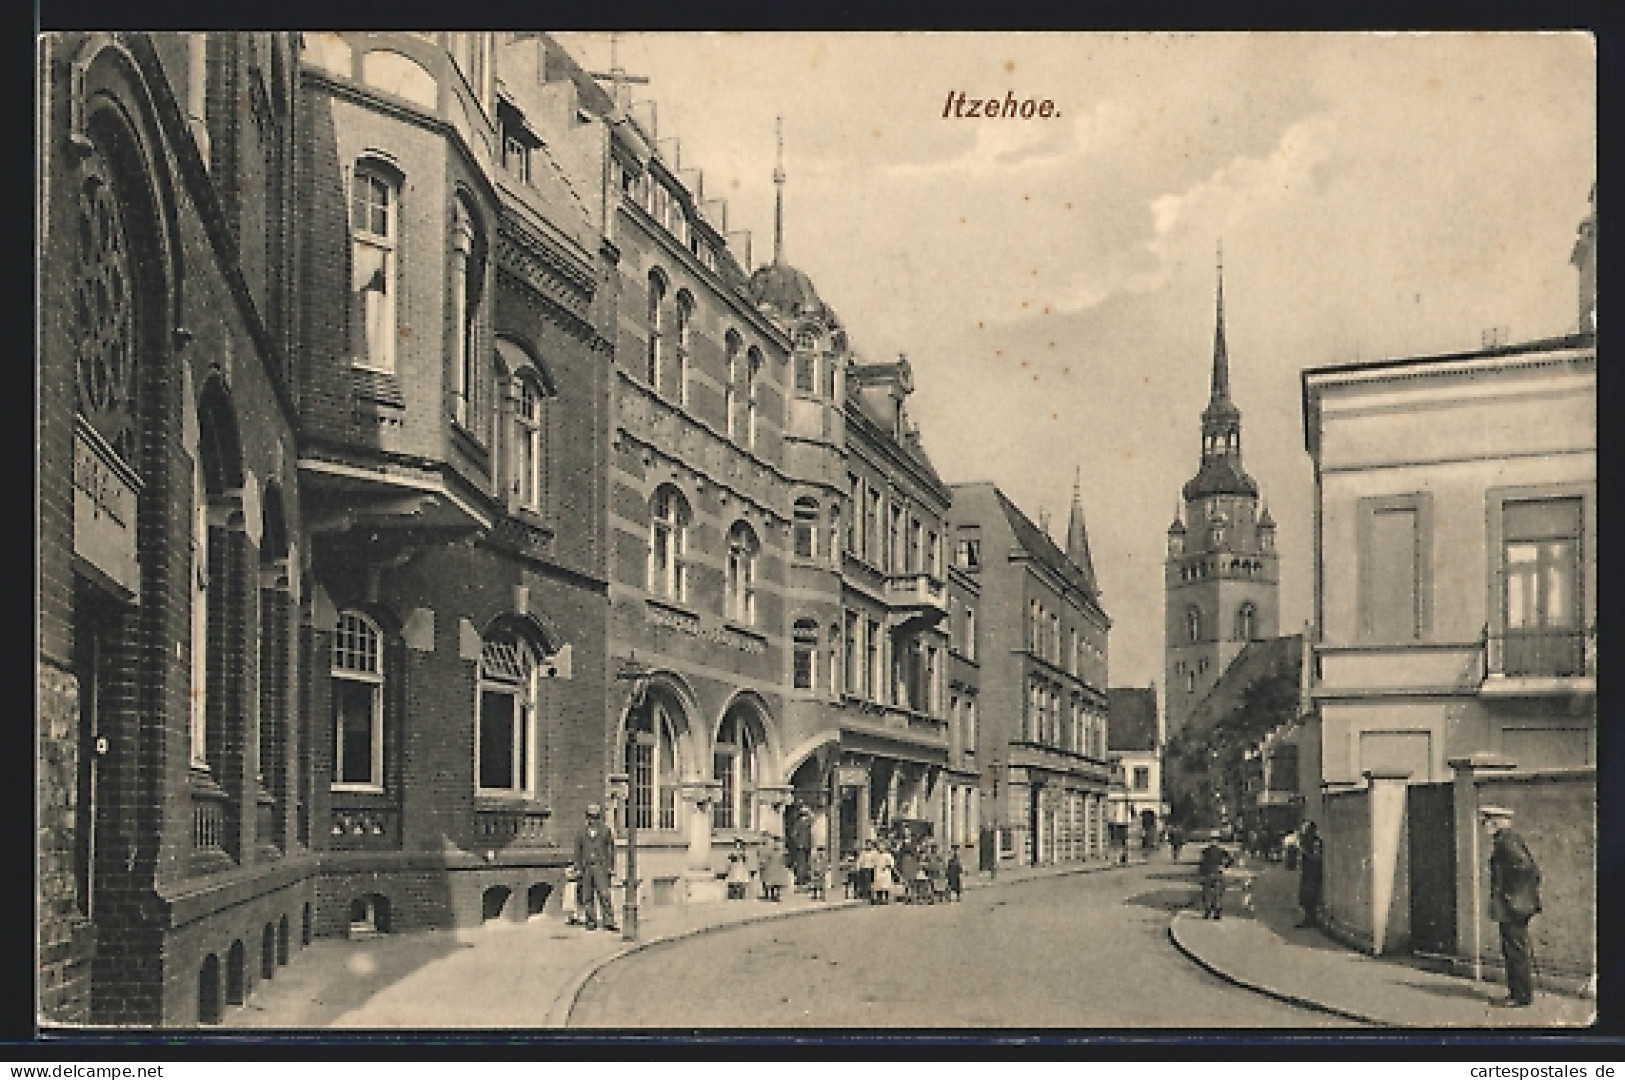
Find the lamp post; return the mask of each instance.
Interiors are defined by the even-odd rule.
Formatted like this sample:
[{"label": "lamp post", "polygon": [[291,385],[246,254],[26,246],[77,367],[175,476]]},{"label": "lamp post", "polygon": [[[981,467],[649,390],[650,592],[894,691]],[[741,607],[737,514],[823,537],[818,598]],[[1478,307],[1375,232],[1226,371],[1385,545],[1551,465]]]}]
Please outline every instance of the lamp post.
[{"label": "lamp post", "polygon": [[651,670],[636,659],[633,652],[613,678],[631,683],[631,696],[628,706],[625,725],[626,738],[623,753],[627,781],[626,816],[627,863],[624,887],[622,939],[632,943],[638,940],[639,928],[637,853],[638,847],[636,794],[637,790],[636,749],[647,737],[643,729],[643,711]]}]

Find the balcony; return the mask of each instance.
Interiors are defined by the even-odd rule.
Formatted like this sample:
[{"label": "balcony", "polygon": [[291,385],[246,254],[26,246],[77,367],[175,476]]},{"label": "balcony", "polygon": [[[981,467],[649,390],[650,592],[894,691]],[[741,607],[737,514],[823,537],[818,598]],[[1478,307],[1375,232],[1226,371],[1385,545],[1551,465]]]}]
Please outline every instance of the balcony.
[{"label": "balcony", "polygon": [[935,624],[948,614],[948,601],[945,583],[926,572],[888,575],[885,584],[885,601],[893,612],[896,628],[905,627],[916,629]]},{"label": "balcony", "polygon": [[550,813],[547,809],[536,807],[484,807],[475,809],[475,843],[497,847],[516,846],[537,846],[547,844],[546,825]]},{"label": "balcony", "polygon": [[1516,696],[1596,693],[1596,627],[1582,629],[1502,630],[1492,633],[1487,627],[1484,636],[1484,678],[1479,693],[1489,696]]}]

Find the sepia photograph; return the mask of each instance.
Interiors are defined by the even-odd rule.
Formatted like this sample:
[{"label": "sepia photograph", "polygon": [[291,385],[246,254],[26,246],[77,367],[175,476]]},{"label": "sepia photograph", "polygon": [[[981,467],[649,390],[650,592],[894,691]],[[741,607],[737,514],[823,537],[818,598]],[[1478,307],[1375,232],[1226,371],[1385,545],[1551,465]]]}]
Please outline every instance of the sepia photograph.
[{"label": "sepia photograph", "polygon": [[278,1039],[348,1033],[1010,1032],[1585,1032],[1598,1022],[1597,39],[1590,32],[57,31],[36,39],[36,1031]]}]

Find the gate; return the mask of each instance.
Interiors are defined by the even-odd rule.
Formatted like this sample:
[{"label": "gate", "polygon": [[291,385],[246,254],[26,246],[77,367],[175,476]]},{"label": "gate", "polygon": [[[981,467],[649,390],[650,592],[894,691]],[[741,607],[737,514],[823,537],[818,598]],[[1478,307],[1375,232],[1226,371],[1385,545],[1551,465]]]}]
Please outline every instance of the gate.
[{"label": "gate", "polygon": [[1412,952],[1451,956],[1456,950],[1455,850],[1453,784],[1447,783],[1411,784],[1407,790],[1407,812],[1409,833],[1410,911],[1410,935]]}]

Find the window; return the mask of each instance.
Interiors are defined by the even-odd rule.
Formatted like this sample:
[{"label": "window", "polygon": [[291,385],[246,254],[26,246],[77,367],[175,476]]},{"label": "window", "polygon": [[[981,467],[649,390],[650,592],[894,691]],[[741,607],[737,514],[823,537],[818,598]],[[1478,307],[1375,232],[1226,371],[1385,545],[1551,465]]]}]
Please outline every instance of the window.
[{"label": "window", "polygon": [[1585,672],[1581,586],[1580,546],[1582,525],[1582,502],[1577,498],[1505,502],[1502,511],[1502,552],[1505,582],[1503,604],[1505,636],[1502,660],[1505,675],[1579,676]]},{"label": "window", "polygon": [[489,637],[482,645],[478,675],[476,741],[476,785],[479,792],[527,796],[534,793],[535,700],[537,655],[528,640],[508,632]]},{"label": "window", "polygon": [[717,829],[756,829],[757,741],[750,727],[735,711],[731,710],[724,718],[716,739],[713,763],[713,779],[720,783],[721,790],[713,809],[713,827]]},{"label": "window", "polygon": [[679,404],[686,407],[688,400],[687,388],[691,343],[691,331],[694,309],[694,299],[688,292],[684,291],[678,294],[676,309],[676,319],[677,399]]},{"label": "window", "polygon": [[522,374],[518,380],[518,393],[515,407],[514,488],[521,506],[532,511],[541,510],[544,487],[545,456],[543,396],[542,388],[532,376]]},{"label": "window", "polygon": [[686,534],[690,519],[689,505],[680,492],[668,485],[657,490],[652,503],[648,591],[679,601],[686,601]]},{"label": "window", "polygon": [[752,345],[747,354],[747,377],[746,400],[747,405],[746,444],[751,450],[757,447],[758,394],[758,386],[763,365],[763,357],[758,349]]},{"label": "window", "polygon": [[727,366],[726,384],[724,390],[725,423],[727,435],[730,440],[737,439],[739,426],[738,420],[740,368],[743,343],[737,331],[729,330],[725,339]]},{"label": "window", "polygon": [[845,635],[844,640],[845,652],[846,692],[856,695],[862,692],[862,677],[861,659],[863,655],[861,639],[861,622],[857,613],[849,611],[845,612]]},{"label": "window", "polygon": [[882,494],[877,490],[869,486],[865,491],[868,502],[864,541],[864,554],[866,561],[877,568],[883,567],[884,563],[883,542],[884,526]]},{"label": "window", "polygon": [[1242,604],[1237,612],[1235,634],[1237,640],[1245,642],[1253,640],[1255,635],[1256,609],[1252,603],[1248,602]]},{"label": "window", "polygon": [[964,655],[967,660],[975,661],[976,657],[976,625],[974,608],[967,606],[965,610],[964,627]]},{"label": "window", "polygon": [[356,167],[353,183],[351,233],[352,278],[351,351],[355,364],[392,373],[395,363],[396,310],[399,184],[374,167],[363,164]]},{"label": "window", "polygon": [[1194,606],[1190,606],[1186,608],[1185,619],[1187,640],[1194,643],[1202,641],[1202,619],[1200,609]]},{"label": "window", "polygon": [[887,548],[889,573],[902,573],[905,568],[905,550],[903,544],[903,523],[904,517],[902,508],[894,502],[890,508],[890,524]]},{"label": "window", "polygon": [[1359,557],[1360,611],[1360,633],[1365,640],[1389,643],[1414,641],[1423,638],[1428,622],[1428,553],[1430,546],[1430,498],[1423,493],[1360,499],[1357,540]]},{"label": "window", "polygon": [[882,700],[884,683],[883,660],[881,648],[882,642],[880,624],[877,620],[867,620],[865,637],[867,648],[867,658],[865,695],[871,700],[878,701]]},{"label": "window", "polygon": [[795,557],[803,559],[814,559],[817,553],[818,515],[818,503],[808,496],[796,500],[793,510],[794,521],[793,528],[793,550]]},{"label": "window", "polygon": [[978,538],[963,538],[958,541],[956,559],[961,568],[972,571],[980,570],[980,543]]},{"label": "window", "polygon": [[633,749],[632,776],[632,813],[638,829],[672,830],[676,828],[676,809],[679,778],[675,741],[671,719],[664,703],[656,698],[649,701],[648,712],[653,731],[638,740]]},{"label": "window", "polygon": [[745,625],[754,625],[756,616],[755,590],[756,559],[759,552],[759,543],[755,533],[746,522],[738,521],[729,530],[725,585],[725,613],[727,617]]},{"label": "window", "polygon": [[815,393],[817,388],[817,356],[811,351],[813,344],[808,331],[797,333],[794,357],[794,386],[796,391],[806,393]]},{"label": "window", "polygon": [[966,698],[964,714],[965,731],[964,740],[964,748],[967,753],[975,753],[978,741],[977,710],[977,698]]},{"label": "window", "polygon": [[516,133],[505,127],[502,136],[502,164],[523,183],[530,184],[530,148]]},{"label": "window", "polygon": [[382,637],[375,622],[357,612],[344,612],[340,616],[333,643],[331,671],[334,732],[334,758],[332,786],[336,789],[383,791],[383,682]]},{"label": "window", "polygon": [[666,287],[665,281],[658,271],[650,272],[648,281],[647,312],[648,347],[646,377],[649,387],[659,393],[663,356],[662,324]]},{"label": "window", "polygon": [[1133,769],[1133,789],[1137,791],[1145,791],[1149,789],[1149,766],[1135,766]]},{"label": "window", "polygon": [[193,768],[208,769],[207,720],[208,643],[210,589],[209,544],[209,501],[202,458],[201,453],[194,455],[193,490],[193,527],[191,543],[190,679],[190,763]]},{"label": "window", "polygon": [[847,525],[845,550],[854,555],[862,555],[862,544],[861,525],[864,507],[862,493],[862,481],[858,476],[849,473],[848,479],[851,512]]},{"label": "window", "polygon": [[916,519],[911,518],[909,524],[909,545],[906,571],[910,573],[918,573],[925,569],[924,564],[923,525]]},{"label": "window", "polygon": [[483,254],[474,218],[465,201],[459,197],[454,210],[452,285],[452,318],[456,334],[453,357],[454,371],[454,419],[472,431],[477,423],[476,407],[478,356],[478,312],[483,276]]},{"label": "window", "polygon": [[1186,688],[1187,693],[1194,693],[1196,688],[1196,674],[1194,670],[1187,670],[1185,674]]},{"label": "window", "polygon": [[796,620],[793,629],[793,686],[797,689],[814,689],[817,685],[818,625],[811,619]]},{"label": "window", "polygon": [[942,551],[940,534],[933,530],[928,532],[927,547],[928,562],[926,569],[932,578],[940,580],[942,576],[941,569],[941,563]]}]

